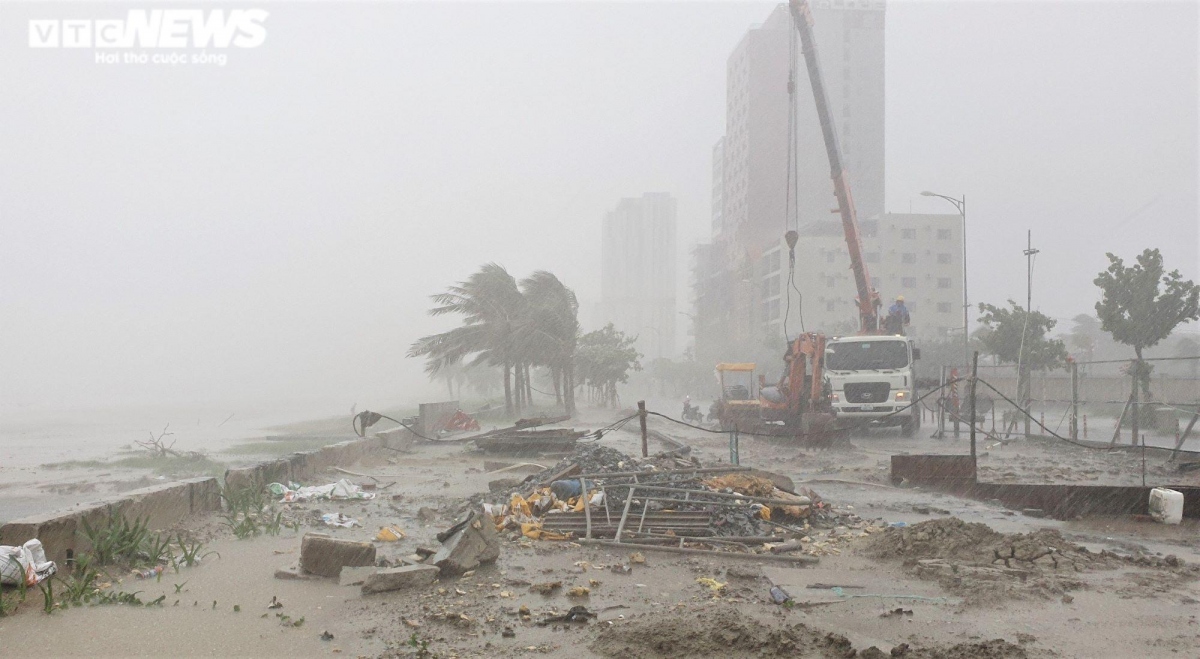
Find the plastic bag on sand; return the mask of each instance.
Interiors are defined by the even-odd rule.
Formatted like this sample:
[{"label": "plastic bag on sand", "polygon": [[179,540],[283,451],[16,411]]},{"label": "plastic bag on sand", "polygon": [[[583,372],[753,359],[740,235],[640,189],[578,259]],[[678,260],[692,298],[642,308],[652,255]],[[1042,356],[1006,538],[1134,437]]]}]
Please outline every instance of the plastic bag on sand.
[{"label": "plastic bag on sand", "polygon": [[322,520],[325,525],[333,527],[348,528],[356,526],[361,526],[361,523],[356,519],[341,513],[327,513],[322,515]]},{"label": "plastic bag on sand", "polygon": [[362,491],[361,487],[346,479],[342,479],[335,483],[318,486],[308,486],[292,489],[275,482],[267,486],[278,496],[282,496],[281,503],[287,503],[300,501],[319,500],[374,499],[376,494]]},{"label": "plastic bag on sand", "polygon": [[33,586],[57,573],[57,565],[52,561],[48,561],[41,543],[37,538],[28,541],[20,547],[8,546],[0,546],[0,584],[11,585],[20,585],[23,581],[26,586]]}]

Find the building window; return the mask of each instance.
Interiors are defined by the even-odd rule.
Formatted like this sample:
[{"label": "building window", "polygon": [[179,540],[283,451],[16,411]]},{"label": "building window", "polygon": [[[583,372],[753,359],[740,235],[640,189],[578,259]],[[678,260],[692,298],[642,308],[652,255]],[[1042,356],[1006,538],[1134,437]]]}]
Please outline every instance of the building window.
[{"label": "building window", "polygon": [[835,301],[831,300],[826,302],[826,307],[827,311],[831,312],[835,311]]},{"label": "building window", "polygon": [[880,252],[866,252],[864,255],[864,261],[868,263],[880,263]]},{"label": "building window", "polygon": [[903,253],[901,260],[903,264],[915,264],[917,259],[915,253]]},{"label": "building window", "polygon": [[835,285],[835,281],[836,281],[834,277],[826,277],[826,284],[827,288],[833,288]]},{"label": "building window", "polygon": [[951,278],[938,278],[938,289],[947,289],[951,288]]},{"label": "building window", "polygon": [[916,239],[916,229],[902,229],[901,234],[901,239]]},{"label": "building window", "polygon": [[952,255],[948,253],[939,253],[937,258],[938,264],[950,264],[952,261]]},{"label": "building window", "polygon": [[937,239],[942,240],[948,240],[952,238],[952,230],[948,229],[938,229],[937,234]]},{"label": "building window", "polygon": [[952,304],[948,302],[939,302],[937,305],[937,309],[939,313],[947,313],[952,311]]},{"label": "building window", "polygon": [[770,311],[769,320],[778,320],[780,316],[780,309],[779,300],[778,299],[770,301]]},{"label": "building window", "polygon": [[[916,288],[916,277],[902,277],[902,288]],[[911,310],[912,305],[908,305]]]}]

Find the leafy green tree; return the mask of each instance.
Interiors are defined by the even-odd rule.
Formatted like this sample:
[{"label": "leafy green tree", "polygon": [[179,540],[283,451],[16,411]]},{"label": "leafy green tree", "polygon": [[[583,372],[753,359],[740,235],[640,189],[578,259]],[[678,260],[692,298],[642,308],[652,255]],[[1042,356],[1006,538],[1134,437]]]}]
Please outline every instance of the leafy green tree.
[{"label": "leafy green tree", "polygon": [[1095,318],[1086,314],[1080,314],[1071,319],[1074,325],[1068,336],[1068,342],[1083,362],[1093,360],[1100,337],[1100,322]]},{"label": "leafy green tree", "polygon": [[610,322],[603,328],[580,336],[575,354],[575,370],[581,382],[590,388],[593,393],[593,397],[603,404],[613,407],[618,405],[617,385],[628,382],[629,372],[641,370],[640,358],[641,354],[635,348],[636,337],[631,337],[616,329]]},{"label": "leafy green tree", "polygon": [[[1012,300],[1008,300],[1009,307],[1005,308],[983,303],[978,306],[981,314],[978,320],[986,330],[977,335],[985,351],[995,356],[1000,362],[1016,364],[1018,373],[1018,400],[1027,408],[1031,399],[1030,388],[1032,372],[1060,367],[1066,363],[1067,351],[1063,341],[1047,337],[1056,324],[1055,320],[1039,312],[1030,312]],[[1026,417],[1026,432],[1030,426]]]},{"label": "leafy green tree", "polygon": [[[1136,263],[1127,266],[1121,258],[1108,252],[1109,267],[1098,275],[1094,282],[1101,290],[1101,300],[1094,305],[1103,330],[1110,333],[1117,342],[1133,347],[1136,357],[1130,371],[1133,381],[1131,385],[1131,402],[1135,410],[1139,409],[1138,393],[1139,385],[1149,400],[1149,370],[1143,360],[1143,350],[1154,346],[1168,337],[1178,325],[1200,319],[1200,287],[1190,280],[1184,280],[1178,270],[1166,272],[1158,249],[1146,249],[1136,257]],[[1137,442],[1140,413],[1132,416],[1133,442]]]}]

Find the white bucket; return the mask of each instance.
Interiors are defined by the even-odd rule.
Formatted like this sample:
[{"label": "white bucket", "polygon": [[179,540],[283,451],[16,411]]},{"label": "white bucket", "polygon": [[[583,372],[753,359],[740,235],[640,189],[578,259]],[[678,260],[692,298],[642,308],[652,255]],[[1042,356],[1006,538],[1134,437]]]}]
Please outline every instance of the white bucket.
[{"label": "white bucket", "polygon": [[1159,522],[1167,524],[1179,524],[1182,520],[1184,501],[1183,493],[1174,490],[1163,488],[1155,488],[1151,490],[1149,501],[1149,511],[1152,518]]}]

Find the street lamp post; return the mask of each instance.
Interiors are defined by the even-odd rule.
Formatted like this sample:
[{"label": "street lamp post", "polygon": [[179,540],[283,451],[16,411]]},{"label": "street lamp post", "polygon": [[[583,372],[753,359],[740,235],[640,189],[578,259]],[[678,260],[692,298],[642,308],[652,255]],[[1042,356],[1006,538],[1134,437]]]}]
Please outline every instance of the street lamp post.
[{"label": "street lamp post", "polygon": [[964,329],[964,365],[971,365],[971,354],[969,342],[968,320],[969,312],[969,307],[967,287],[967,253],[966,230],[966,212],[965,195],[960,199],[923,190],[920,195],[931,197],[939,197],[953,204],[962,218],[963,248],[963,307]]}]

